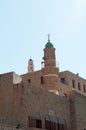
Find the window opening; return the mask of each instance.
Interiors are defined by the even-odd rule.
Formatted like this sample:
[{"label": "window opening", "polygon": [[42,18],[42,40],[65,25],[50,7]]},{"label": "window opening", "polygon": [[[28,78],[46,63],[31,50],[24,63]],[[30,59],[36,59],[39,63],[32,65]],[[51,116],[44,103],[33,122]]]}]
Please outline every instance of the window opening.
[{"label": "window opening", "polygon": [[59,122],[58,118],[55,117],[53,121],[54,121],[54,127],[53,125],[54,129],[55,130],[59,130]]},{"label": "window opening", "polygon": [[36,113],[35,114],[36,124],[36,128],[42,128],[42,123],[40,114],[38,112]]},{"label": "window opening", "polygon": [[45,117],[45,129],[50,130],[51,130],[51,127],[50,118],[47,114]]},{"label": "window opening", "polygon": [[62,121],[62,130],[66,130],[66,120],[64,118]]},{"label": "window opening", "polygon": [[84,84],[83,86],[83,91],[85,94],[86,90],[86,86]]},{"label": "window opening", "polygon": [[28,79],[28,83],[31,83],[31,79]]},{"label": "window opening", "polygon": [[61,78],[61,83],[65,84],[65,78]]},{"label": "window opening", "polygon": [[41,76],[41,84],[44,84],[44,78],[45,77]]},{"label": "window opening", "polygon": [[81,89],[80,82],[78,82],[78,89],[80,92]]},{"label": "window opening", "polygon": [[75,80],[72,80],[72,85],[74,89],[75,87]]}]

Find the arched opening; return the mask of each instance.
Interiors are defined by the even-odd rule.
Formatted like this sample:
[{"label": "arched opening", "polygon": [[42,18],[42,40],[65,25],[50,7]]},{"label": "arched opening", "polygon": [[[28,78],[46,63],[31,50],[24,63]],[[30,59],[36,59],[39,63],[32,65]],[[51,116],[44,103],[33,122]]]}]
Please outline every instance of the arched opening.
[{"label": "arched opening", "polygon": [[53,121],[54,121],[54,130],[59,130],[59,122],[58,118],[55,117]]},{"label": "arched opening", "polygon": [[45,117],[45,129],[50,130],[51,130],[50,122],[50,118],[47,114]]},{"label": "arched opening", "polygon": [[41,81],[41,84],[44,84],[44,77],[42,76],[40,77]]},{"label": "arched opening", "polygon": [[62,126],[62,130],[66,130],[66,120],[64,119],[62,119],[62,124],[61,122]]},{"label": "arched opening", "polygon": [[42,123],[40,114],[38,112],[36,113],[35,114],[36,124],[36,128],[42,128]]}]

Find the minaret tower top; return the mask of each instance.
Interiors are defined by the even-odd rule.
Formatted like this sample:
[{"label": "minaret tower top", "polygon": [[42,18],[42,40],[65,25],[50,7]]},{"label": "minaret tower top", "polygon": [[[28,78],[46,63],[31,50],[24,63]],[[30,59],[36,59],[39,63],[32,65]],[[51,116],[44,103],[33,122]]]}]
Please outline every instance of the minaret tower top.
[{"label": "minaret tower top", "polygon": [[53,48],[53,45],[50,41],[50,34],[48,34],[48,41],[45,46],[45,48]]},{"label": "minaret tower top", "polygon": [[56,67],[56,62],[55,53],[55,49],[53,45],[50,41],[50,33],[48,36],[48,41],[45,45],[44,52],[44,66],[47,67]]}]

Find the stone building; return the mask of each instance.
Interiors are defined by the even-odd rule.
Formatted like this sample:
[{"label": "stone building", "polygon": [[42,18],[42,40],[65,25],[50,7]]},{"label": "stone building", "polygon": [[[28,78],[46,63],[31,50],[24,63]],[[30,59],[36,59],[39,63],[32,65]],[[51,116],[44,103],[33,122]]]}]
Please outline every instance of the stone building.
[{"label": "stone building", "polygon": [[75,74],[69,71],[59,72],[59,68],[56,64],[55,49],[53,45],[50,41],[50,39],[48,39],[48,41],[45,46],[43,59],[42,66],[41,70],[35,71],[34,70],[34,64],[32,59],[30,58],[28,62],[28,71],[27,73],[20,76],[13,72],[2,74],[0,74],[0,130],[13,130],[17,129],[34,130],[39,130],[43,129],[48,130],[86,130],[86,80],[80,77],[79,74]]}]

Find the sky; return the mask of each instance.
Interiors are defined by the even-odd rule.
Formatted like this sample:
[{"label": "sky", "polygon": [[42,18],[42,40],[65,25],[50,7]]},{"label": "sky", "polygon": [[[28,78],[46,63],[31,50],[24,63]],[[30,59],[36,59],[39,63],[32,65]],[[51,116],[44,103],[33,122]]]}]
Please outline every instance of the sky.
[{"label": "sky", "polygon": [[43,49],[44,49],[48,39],[47,35],[50,33],[50,39],[56,49],[56,62],[58,63],[60,71],[63,71],[68,70],[76,74],[77,74],[78,72],[81,77],[86,78],[86,0],[0,0],[0,74],[9,72],[14,71],[18,74],[22,74],[27,73],[27,69],[28,61],[30,57],[34,60],[35,71],[41,69],[41,64],[42,58],[44,54]]}]

